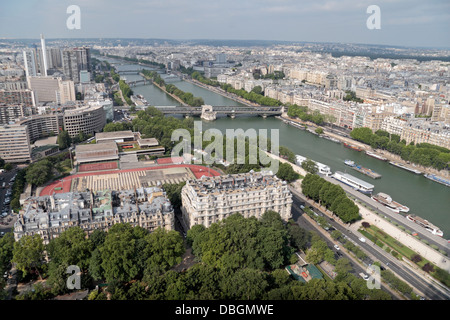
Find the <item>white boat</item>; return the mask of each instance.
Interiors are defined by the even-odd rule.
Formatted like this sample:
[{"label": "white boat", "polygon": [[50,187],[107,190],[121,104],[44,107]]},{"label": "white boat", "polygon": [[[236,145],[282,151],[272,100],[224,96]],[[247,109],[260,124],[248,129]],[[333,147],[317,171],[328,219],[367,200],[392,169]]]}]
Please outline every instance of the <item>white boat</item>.
[{"label": "white boat", "polygon": [[388,159],[375,153],[370,151],[366,151],[365,153],[370,156],[377,159],[384,161],[387,161]]},{"label": "white boat", "polygon": [[[329,166],[326,165],[316,161],[312,160],[316,165],[318,169],[318,172],[327,176],[331,175],[332,173],[332,172]],[[304,157],[299,155],[296,155],[296,161],[297,165],[301,166],[303,162],[307,160],[308,159]]]},{"label": "white boat", "polygon": [[387,195],[389,194],[382,193],[381,192],[376,195],[371,197],[373,200],[378,202],[382,204],[392,211],[397,212],[395,213],[404,212],[409,212],[409,208],[397,202],[392,200],[391,196]]},{"label": "white boat", "polygon": [[346,159],[345,161],[344,159],[344,163],[349,166],[352,167],[356,166],[355,165],[355,162],[351,160]]},{"label": "white boat", "polygon": [[435,235],[442,237],[443,236],[443,232],[437,227],[432,224],[428,221],[420,217],[411,214],[406,216],[407,219],[423,227],[428,231]]},{"label": "white boat", "polygon": [[365,181],[350,175],[349,174],[338,171],[337,171],[331,176],[335,179],[341,182],[350,186],[356,190],[366,194],[370,194],[373,192],[374,186],[375,185],[370,184]]}]

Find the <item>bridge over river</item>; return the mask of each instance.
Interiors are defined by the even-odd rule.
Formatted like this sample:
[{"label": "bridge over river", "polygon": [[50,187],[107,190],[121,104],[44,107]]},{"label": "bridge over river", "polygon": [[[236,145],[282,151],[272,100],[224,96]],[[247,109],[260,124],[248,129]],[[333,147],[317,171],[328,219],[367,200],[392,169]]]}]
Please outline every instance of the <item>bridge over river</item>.
[{"label": "bridge over river", "polygon": [[210,120],[214,120],[216,117],[216,115],[225,115],[229,116],[233,118],[237,115],[253,115],[265,117],[270,116],[278,116],[282,114],[284,108],[277,106],[262,106],[258,107],[242,106],[207,106],[205,105],[200,107],[180,106],[157,106],[156,108],[165,114],[173,115],[178,114],[184,115],[185,117],[192,116],[199,116],[205,119]]}]

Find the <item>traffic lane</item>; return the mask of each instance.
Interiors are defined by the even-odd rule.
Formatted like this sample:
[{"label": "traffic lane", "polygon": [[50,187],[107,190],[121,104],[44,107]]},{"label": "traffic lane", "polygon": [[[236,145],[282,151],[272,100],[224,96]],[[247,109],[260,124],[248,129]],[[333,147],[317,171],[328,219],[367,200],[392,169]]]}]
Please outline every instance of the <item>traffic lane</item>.
[{"label": "traffic lane", "polygon": [[[345,251],[337,250],[334,247],[335,243],[334,243],[327,238],[322,236],[317,230],[322,227],[316,226],[306,219],[305,220],[304,215],[299,208],[294,208],[293,206],[293,211],[295,211],[295,215],[297,216],[296,223],[305,230],[317,232],[321,237],[321,239],[325,241],[330,249],[332,249],[335,253],[335,258],[337,259],[341,258],[346,258],[349,262],[350,266],[352,269],[351,273],[358,277],[360,272],[366,274],[368,270],[366,270],[358,264],[353,262],[353,261],[350,257]],[[390,294],[385,285],[381,283],[381,289]],[[394,300],[398,300],[397,297],[390,295]]]},{"label": "traffic lane", "polygon": [[346,192],[351,194],[368,205],[373,209],[378,210],[378,212],[383,214],[393,220],[414,232],[417,232],[421,237],[426,239],[430,243],[436,245],[441,249],[447,252],[447,255],[450,255],[450,244],[443,239],[439,238],[435,238],[432,234],[423,232],[427,230],[425,230],[416,224],[407,220],[406,218],[399,214],[395,214],[388,209],[382,205],[376,202],[369,197],[359,192],[354,190],[348,186],[330,177],[321,176],[326,180],[334,184],[338,183]]},{"label": "traffic lane", "polygon": [[[450,298],[438,290],[428,283],[422,280],[416,275],[411,273],[411,271],[403,268],[396,264],[396,259],[388,254],[380,248],[373,247],[367,243],[361,242],[358,237],[349,230],[324,215],[330,225],[334,228],[342,233],[363,249],[371,254],[385,266],[395,272],[408,282],[408,283],[422,292],[429,298],[443,300]],[[295,206],[299,206],[299,204],[304,204],[304,201],[300,198],[298,194],[294,193],[293,195],[294,204],[293,208],[296,210]]]},{"label": "traffic lane", "polygon": [[358,236],[351,231],[346,229],[334,221],[328,221],[331,225],[353,241],[364,250],[368,252],[378,259],[386,268],[391,270],[396,273],[412,286],[422,292],[431,299],[445,300],[450,298],[450,296],[444,294],[423,280],[411,271],[400,266],[395,258],[374,244],[370,245],[369,243],[360,241]]}]

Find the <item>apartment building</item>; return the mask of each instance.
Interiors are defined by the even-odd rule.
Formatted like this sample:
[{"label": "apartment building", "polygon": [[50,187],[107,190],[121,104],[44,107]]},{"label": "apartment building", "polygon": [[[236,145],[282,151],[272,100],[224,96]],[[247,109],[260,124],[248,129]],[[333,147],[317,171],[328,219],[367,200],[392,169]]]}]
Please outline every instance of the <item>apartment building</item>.
[{"label": "apartment building", "polygon": [[106,123],[106,113],[102,105],[89,105],[83,107],[65,111],[63,116],[64,130],[68,131],[69,134],[72,138],[78,135],[81,130],[86,134],[94,134],[102,130]]},{"label": "apartment building", "polygon": [[15,121],[15,119],[28,116],[31,116],[32,112],[32,108],[24,105],[12,105],[8,104],[8,105],[0,103],[0,124],[7,124]]},{"label": "apartment building", "polygon": [[386,117],[383,121],[381,126],[381,130],[387,131],[391,134],[395,134],[401,136],[402,136],[403,130],[406,125],[407,121],[406,120],[402,118],[397,118],[392,116],[390,117]]},{"label": "apartment building", "polygon": [[13,124],[11,125],[6,125],[0,126],[0,157],[7,162],[16,163],[21,163],[31,161],[31,150],[28,129],[26,125]]},{"label": "apartment building", "polygon": [[33,143],[37,140],[43,137],[51,135],[57,135],[62,129],[63,125],[62,121],[63,117],[61,113],[52,113],[54,114],[38,115],[34,115],[30,117],[20,119],[16,124],[19,125],[28,127],[28,135],[30,143]]},{"label": "apartment building", "polygon": [[33,92],[33,91],[26,89],[24,90],[0,90],[0,104],[5,104],[9,105],[22,104],[28,107],[35,107],[36,105],[35,96]]},{"label": "apartment building", "polygon": [[407,143],[414,142],[415,144],[422,143],[427,143],[439,146],[450,149],[450,125],[443,122],[432,122],[428,119],[424,119],[416,118],[408,121],[404,127],[402,132],[401,139],[405,139]]},{"label": "apartment building", "polygon": [[242,174],[227,175],[215,177],[203,177],[200,179],[188,180],[183,188],[181,193],[182,203],[182,215],[184,223],[188,228],[198,224],[208,227],[213,223],[217,222],[235,213],[239,213],[246,217],[255,217],[260,218],[266,211],[271,210],[278,212],[282,219],[286,221],[291,218],[292,195],[285,181],[280,180],[270,172],[252,172]]},{"label": "apartment building", "polygon": [[159,227],[169,230],[174,230],[174,213],[173,208],[163,189],[156,187],[149,187],[131,190],[117,191],[106,190],[94,192],[81,192],[59,193],[48,196],[30,197],[25,200],[17,220],[14,225],[14,236],[16,241],[25,235],[31,236],[37,234],[41,236],[45,244],[69,228],[77,226],[83,229],[88,236],[96,229],[108,231],[110,227],[117,223],[128,223],[133,227],[139,226],[151,232]]}]

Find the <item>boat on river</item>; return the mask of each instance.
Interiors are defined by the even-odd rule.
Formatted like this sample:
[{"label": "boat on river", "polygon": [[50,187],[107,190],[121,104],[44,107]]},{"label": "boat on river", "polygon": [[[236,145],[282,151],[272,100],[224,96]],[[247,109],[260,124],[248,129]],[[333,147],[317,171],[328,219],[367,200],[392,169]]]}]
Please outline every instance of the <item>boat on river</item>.
[{"label": "boat on river", "polygon": [[409,212],[410,209],[408,207],[401,204],[395,201],[393,201],[390,195],[381,192],[371,197],[373,200],[378,202],[382,204],[392,211],[396,213],[403,212]]}]

